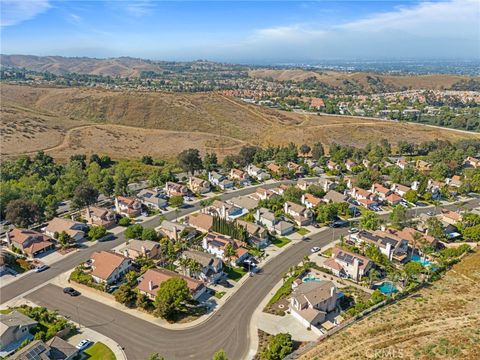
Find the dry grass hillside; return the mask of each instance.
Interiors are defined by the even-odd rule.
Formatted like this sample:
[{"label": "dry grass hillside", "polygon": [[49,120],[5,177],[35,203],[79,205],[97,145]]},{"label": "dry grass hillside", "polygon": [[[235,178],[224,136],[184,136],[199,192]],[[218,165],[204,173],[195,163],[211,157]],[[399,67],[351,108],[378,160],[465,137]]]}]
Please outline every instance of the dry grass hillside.
[{"label": "dry grass hillside", "polygon": [[[3,115],[0,122],[1,132],[9,135],[2,143],[1,154],[13,156],[38,150],[42,148],[59,155],[68,153],[72,149],[111,153],[116,157],[128,157],[138,153],[169,154],[185,146],[197,146],[204,151],[216,148],[221,156],[235,150],[245,143],[262,145],[275,144],[286,144],[291,141],[299,144],[320,141],[326,145],[334,142],[362,147],[369,142],[378,142],[384,137],[394,144],[401,140],[420,142],[430,139],[447,139],[453,141],[466,137],[480,137],[480,134],[471,134],[413,124],[347,117],[305,115],[268,109],[213,93],[173,93],[113,91],[83,88],[48,88],[2,84],[0,91]],[[105,141],[107,131],[117,134],[120,130],[129,140],[136,151],[119,150],[118,140]],[[143,131],[138,128],[166,130],[171,132]],[[141,134],[141,140],[131,141],[132,136]],[[60,146],[63,152],[57,152]]]},{"label": "dry grass hillside", "polygon": [[[381,80],[388,88],[399,90],[403,88],[410,89],[434,89],[449,88],[458,81],[472,79],[467,76],[439,74],[407,76],[409,75],[386,75],[364,72],[355,72],[351,73],[345,72],[323,71],[289,70],[260,69],[249,71],[249,76],[257,78],[272,78],[279,81],[287,81],[289,80],[299,82],[309,78],[314,78],[321,82],[336,88],[344,89],[344,81],[349,81],[357,83],[367,90],[371,87],[368,77]],[[480,76],[474,79],[480,80]]]},{"label": "dry grass hillside", "polygon": [[110,59],[100,59],[81,57],[41,56],[25,55],[0,55],[0,62],[3,66],[7,66],[21,68],[26,68],[34,71],[43,72],[50,72],[57,75],[62,75],[68,73],[89,74],[94,75],[130,77],[136,77],[140,75],[141,71],[154,71],[158,72],[162,70],[160,66],[145,60],[127,57],[114,58]]},{"label": "dry grass hillside", "polygon": [[374,359],[466,359],[478,359],[480,352],[480,251],[462,260],[444,278],[414,295],[382,310],[327,339],[319,344],[315,349],[302,356],[301,360]]}]

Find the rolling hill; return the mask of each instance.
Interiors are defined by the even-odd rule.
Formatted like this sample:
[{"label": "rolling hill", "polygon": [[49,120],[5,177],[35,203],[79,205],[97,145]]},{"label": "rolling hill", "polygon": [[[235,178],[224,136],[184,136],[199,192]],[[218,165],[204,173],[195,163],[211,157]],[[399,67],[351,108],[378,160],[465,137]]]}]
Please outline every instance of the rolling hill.
[{"label": "rolling hill", "polygon": [[[172,93],[125,91],[115,91],[86,88],[60,88],[11,85],[1,84],[0,95],[2,99],[0,133],[3,137],[1,154],[11,156],[46,149],[58,158],[62,158],[73,152],[99,152],[109,154],[114,157],[135,157],[142,153],[158,156],[172,156],[185,148],[193,146],[198,147],[202,152],[215,150],[220,156],[237,151],[240,146],[247,143],[260,145],[296,143],[313,143],[319,141],[327,145],[333,142],[361,147],[370,142],[378,142],[384,137],[394,144],[402,140],[417,142],[435,139],[447,139],[452,141],[467,137],[480,137],[480,135],[410,123],[399,123],[366,118],[308,115],[279,111],[245,103],[216,93]],[[128,142],[129,146],[122,146]]]}]

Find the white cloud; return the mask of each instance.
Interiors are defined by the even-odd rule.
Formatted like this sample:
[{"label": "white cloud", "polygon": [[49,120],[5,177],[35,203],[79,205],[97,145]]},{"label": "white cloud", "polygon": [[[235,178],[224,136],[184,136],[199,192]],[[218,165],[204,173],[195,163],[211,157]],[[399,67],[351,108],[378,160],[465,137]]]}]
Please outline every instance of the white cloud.
[{"label": "white cloud", "polygon": [[0,26],[11,26],[27,20],[31,19],[50,8],[49,0],[2,0],[0,4]]},{"label": "white cloud", "polygon": [[369,17],[330,27],[322,26],[322,24],[297,24],[256,30],[246,43],[238,45],[239,49],[246,45],[260,56],[274,58],[293,58],[314,59],[340,57],[405,57],[480,57],[480,0],[453,0],[446,2],[426,2],[407,7],[399,7],[393,11],[375,14]]},{"label": "white cloud", "polygon": [[142,17],[147,15],[150,14],[154,6],[154,4],[149,0],[135,0],[133,1],[127,1],[127,2],[124,7],[125,11],[132,16],[137,17]]}]

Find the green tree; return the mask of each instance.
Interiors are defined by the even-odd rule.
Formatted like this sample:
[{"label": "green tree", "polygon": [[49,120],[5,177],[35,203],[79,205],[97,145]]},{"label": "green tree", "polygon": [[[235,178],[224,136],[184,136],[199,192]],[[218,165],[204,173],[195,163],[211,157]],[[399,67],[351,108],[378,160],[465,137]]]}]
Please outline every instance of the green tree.
[{"label": "green tree", "polygon": [[236,253],[236,252],[232,244],[233,243],[229,243],[225,246],[224,251],[224,255],[231,263],[231,259],[235,257]]},{"label": "green tree", "polygon": [[153,158],[151,156],[145,155],[144,155],[141,160],[142,163],[148,165],[153,165]]},{"label": "green tree", "polygon": [[392,223],[394,227],[401,229],[406,226],[407,218],[407,211],[405,207],[401,205],[396,205],[392,210],[392,211],[389,216],[390,220]]},{"label": "green tree", "polygon": [[72,239],[71,236],[64,231],[60,232],[62,233],[55,233],[54,236],[59,242],[62,246],[62,247],[66,247],[69,246]]},{"label": "green tree", "polygon": [[185,171],[190,172],[193,176],[196,170],[199,170],[203,168],[202,160],[198,149],[188,149],[179,153],[177,157],[178,162],[180,167]]},{"label": "green tree", "polygon": [[87,183],[82,183],[75,189],[74,194],[72,201],[72,205],[77,209],[90,206],[96,202],[98,198],[99,192],[91,185]]},{"label": "green tree", "polygon": [[186,281],[179,277],[174,277],[162,282],[155,298],[155,313],[156,315],[166,319],[172,319],[178,311],[182,310],[184,302],[190,299],[191,297]]},{"label": "green tree", "polygon": [[269,340],[267,348],[259,354],[262,360],[280,360],[284,358],[293,351],[293,343],[291,335],[287,333],[279,333],[279,334],[272,336]]},{"label": "green tree", "polygon": [[463,230],[463,238],[468,241],[476,241],[476,242],[480,241],[480,224],[478,225],[476,225],[468,227]]},{"label": "green tree", "polygon": [[169,200],[170,207],[171,206],[175,208],[180,208],[183,206],[184,202],[184,198],[181,196],[172,196]]},{"label": "green tree", "polygon": [[439,219],[435,217],[431,217],[427,219],[426,223],[426,227],[429,235],[441,240],[446,238],[445,232],[444,231],[443,226]]},{"label": "green tree", "polygon": [[6,219],[15,225],[19,227],[25,228],[36,223],[39,223],[43,218],[43,212],[41,207],[35,202],[31,200],[27,199],[16,199],[9,202],[6,208]]},{"label": "green tree", "polygon": [[104,195],[109,196],[113,195],[115,190],[115,181],[113,177],[109,175],[108,175],[104,177],[101,187],[101,191]]},{"label": "green tree", "polygon": [[306,145],[308,144],[303,144],[302,146],[301,144],[299,151],[300,149],[300,151],[303,155],[307,155],[311,150],[310,146]]},{"label": "green tree", "polygon": [[88,232],[88,235],[91,240],[96,240],[100,239],[106,235],[107,233],[107,231],[105,227],[103,226],[92,226]]},{"label": "green tree", "polygon": [[214,355],[212,359],[213,360],[228,360],[228,358],[224,350],[223,349],[219,349]]},{"label": "green tree", "polygon": [[319,142],[314,144],[311,151],[312,151],[312,158],[316,160],[317,160],[324,156],[325,154],[325,152],[322,143]]},{"label": "green tree", "polygon": [[405,193],[404,198],[406,201],[415,204],[418,200],[418,196],[416,191],[411,189],[412,190],[409,190]]},{"label": "green tree", "polygon": [[284,195],[283,196],[285,200],[285,201],[289,201],[300,204],[303,193],[303,191],[299,188],[294,186],[290,186],[284,191]]},{"label": "green tree", "polygon": [[207,172],[215,170],[218,166],[218,162],[217,155],[214,153],[208,153],[204,156],[203,163],[203,167]]},{"label": "green tree", "polygon": [[371,230],[376,230],[380,227],[381,221],[380,216],[376,213],[371,211],[367,211],[360,219],[359,224],[362,229]]},{"label": "green tree", "polygon": [[152,355],[151,353],[147,359],[148,360],[165,360],[165,358],[161,356],[157,353],[152,353]]},{"label": "green tree", "polygon": [[137,295],[136,293],[129,284],[123,284],[114,292],[114,296],[116,301],[129,307],[135,304]]},{"label": "green tree", "polygon": [[144,230],[143,226],[139,224],[135,224],[128,227],[125,232],[125,238],[128,239],[140,239],[142,238],[143,230]]},{"label": "green tree", "polygon": [[142,241],[143,240],[149,240],[154,241],[158,240],[158,236],[154,228],[143,228],[141,236]]}]

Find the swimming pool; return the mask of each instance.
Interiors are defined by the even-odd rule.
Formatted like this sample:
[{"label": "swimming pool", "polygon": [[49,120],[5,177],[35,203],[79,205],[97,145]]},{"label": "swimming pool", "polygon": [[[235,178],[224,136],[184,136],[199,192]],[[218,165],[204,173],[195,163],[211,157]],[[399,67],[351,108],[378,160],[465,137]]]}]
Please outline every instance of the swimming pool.
[{"label": "swimming pool", "polygon": [[374,286],[374,289],[376,289],[380,290],[383,294],[387,295],[398,292],[398,290],[393,283],[389,282],[384,282],[380,285],[378,285]]},{"label": "swimming pool", "polygon": [[411,258],[411,261],[417,262],[421,264],[421,265],[425,267],[429,267],[433,264],[430,261],[425,258],[421,258],[421,257],[417,255],[413,255]]},{"label": "swimming pool", "polygon": [[308,282],[315,281],[319,282],[322,281],[322,280],[310,274],[308,275],[306,275],[302,280],[302,282]]}]

